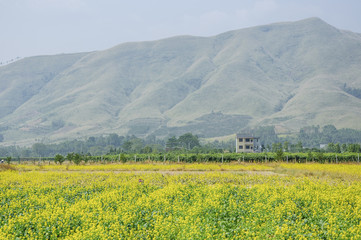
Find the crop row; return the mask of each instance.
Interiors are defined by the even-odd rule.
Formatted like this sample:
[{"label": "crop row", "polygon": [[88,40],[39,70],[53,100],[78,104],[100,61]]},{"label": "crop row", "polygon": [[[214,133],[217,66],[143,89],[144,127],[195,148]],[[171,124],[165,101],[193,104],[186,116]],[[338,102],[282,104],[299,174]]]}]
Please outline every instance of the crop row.
[{"label": "crop row", "polygon": [[284,153],[280,154],[269,152],[267,153],[225,153],[203,154],[178,154],[174,153],[158,154],[129,154],[109,155],[93,157],[89,157],[89,160],[97,162],[105,161],[120,162],[128,162],[132,161],[136,162],[151,161],[162,162],[160,161],[183,162],[191,163],[198,162],[231,162],[235,161],[242,162],[256,162],[260,163],[265,162],[273,162],[277,161],[290,162],[304,163],[308,162],[329,163],[356,162],[360,161],[360,153],[321,153],[317,152],[311,153]]},{"label": "crop row", "polygon": [[[305,163],[309,162],[322,163],[344,163],[349,162],[360,163],[360,153],[324,153],[320,152],[298,153],[291,153],[283,152],[281,153],[265,152],[263,153],[215,153],[207,154],[185,153],[180,154],[174,153],[161,153],[157,154],[153,153],[149,154],[125,154],[94,156],[75,154],[78,157],[76,162],[73,158],[68,160],[67,156],[61,156],[65,160],[72,161],[77,164],[84,162],[104,163],[109,162],[143,162],[147,161],[158,162],[163,162],[167,161],[172,162],[195,163],[213,162],[224,163],[237,161],[239,162],[256,163],[279,162],[284,162]],[[19,163],[24,162],[48,162],[56,160],[56,158],[16,158],[11,161]]]}]

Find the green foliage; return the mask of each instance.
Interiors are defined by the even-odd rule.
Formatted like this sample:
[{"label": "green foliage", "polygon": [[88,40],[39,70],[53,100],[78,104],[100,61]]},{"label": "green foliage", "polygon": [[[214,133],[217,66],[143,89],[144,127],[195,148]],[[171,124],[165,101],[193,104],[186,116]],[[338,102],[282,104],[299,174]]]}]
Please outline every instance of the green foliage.
[{"label": "green foliage", "polygon": [[283,150],[280,148],[281,149],[277,149],[276,154],[276,160],[281,161],[283,160],[284,154]]},{"label": "green foliage", "polygon": [[63,156],[59,154],[57,154],[56,156],[55,154],[54,161],[55,163],[59,163],[61,165],[65,160],[64,156]]},{"label": "green foliage", "polygon": [[178,139],[174,136],[168,139],[167,143],[166,144],[167,149],[170,150],[183,149],[190,150],[196,147],[200,147],[198,136],[194,135],[191,133],[188,133],[181,135]]},{"label": "green foliage", "polygon": [[67,160],[71,162],[73,161],[74,157],[74,153],[68,153],[66,157]]},{"label": "green foliage", "polygon": [[280,150],[283,151],[282,147],[282,143],[273,143],[272,146],[272,152],[276,152]]},{"label": "green foliage", "polygon": [[128,160],[127,159],[124,153],[120,154],[119,158],[120,162],[124,163]]},{"label": "green foliage", "polygon": [[325,163],[325,157],[323,153],[324,152],[317,152],[315,156],[317,162],[321,163]]},{"label": "green foliage", "polygon": [[126,141],[123,145],[123,147],[124,151],[129,152],[131,151],[133,144],[131,141]]},{"label": "green foliage", "polygon": [[312,161],[314,160],[314,157],[311,151],[310,150],[307,154],[307,161],[311,162]]},{"label": "green foliage", "polygon": [[[347,151],[346,144],[355,143],[361,143],[361,131],[353,129],[346,128],[342,129],[337,129],[332,125],[327,125],[322,128],[322,132],[319,126],[313,126],[305,127],[301,128],[296,139],[301,142],[308,147],[319,147],[320,144],[337,143],[342,144],[340,147],[340,151],[344,152]],[[337,149],[330,149],[330,151],[339,151],[337,146],[333,146],[337,148]]]},{"label": "green foliage", "polygon": [[[84,140],[74,140],[53,144],[36,143],[31,147],[26,147],[12,146],[4,147],[0,146],[0,156],[39,157],[43,159],[46,157],[52,157],[58,154],[65,156],[71,152],[77,152],[83,155],[93,155],[98,156],[108,154],[116,155],[123,152],[128,153],[159,153],[171,151],[182,153],[186,152],[191,153],[210,153],[231,152],[235,152],[235,142],[233,138],[226,141],[217,141],[207,142],[203,140],[202,146],[198,137],[190,133],[181,135],[178,139],[175,135],[167,140],[157,138],[153,135],[144,139],[141,139],[134,136],[119,136],[116,134],[111,134],[107,136],[90,137]],[[320,127],[313,127],[302,128],[297,135],[285,137],[277,137],[273,126],[264,127],[253,130],[253,135],[257,136],[261,135],[260,140],[264,151],[270,151],[275,152],[282,147],[284,151],[297,152],[320,151],[319,147],[322,139],[330,139],[335,141],[328,143],[327,152],[341,153],[342,152],[361,152],[360,141],[361,143],[361,131],[349,129],[337,129],[331,125],[327,125],[320,130]],[[70,159],[65,158],[72,162],[71,155]],[[274,142],[270,142],[273,138]]]},{"label": "green foliage", "polygon": [[[270,146],[274,143],[280,142],[280,140],[276,134],[274,126],[261,126],[252,130],[251,132],[254,136],[259,137],[261,141],[264,146],[270,145]],[[271,149],[269,148],[268,148],[269,150]]]},{"label": "green foliage", "polygon": [[79,165],[83,159],[83,156],[77,153],[75,153],[72,160],[76,165]]},{"label": "green foliage", "polygon": [[360,144],[348,144],[347,147],[347,151],[350,152],[361,153],[361,148]]},{"label": "green foliage", "polygon": [[48,153],[48,146],[42,143],[35,143],[34,145],[33,143],[32,149],[34,153],[35,153],[37,157],[43,157],[47,155]]},{"label": "green foliage", "polygon": [[6,156],[6,161],[9,165],[11,163],[12,157],[8,156],[7,158]]},{"label": "green foliage", "polygon": [[287,141],[285,141],[283,145],[284,152],[285,151],[289,151],[289,142]]},{"label": "green foliage", "polygon": [[[309,151],[306,153],[295,153],[283,152],[280,148],[277,152],[259,153],[194,153],[186,152],[182,153],[178,152],[171,152],[159,154],[152,153],[150,154],[136,154],[137,162],[142,162],[150,160],[157,162],[164,162],[164,156],[167,162],[178,162],[178,158],[180,162],[192,163],[195,162],[213,162],[224,163],[244,161],[246,163],[257,163],[281,161],[286,161],[287,158],[289,162],[297,162],[304,163],[313,161],[320,163],[336,163],[336,154],[337,154],[338,163],[345,162],[356,162],[360,159],[358,153],[333,153],[313,152]],[[134,154],[125,154],[123,153],[119,155],[111,155],[103,156],[103,160],[112,160],[123,162],[134,162]],[[101,157],[93,157],[93,161],[98,161]]]},{"label": "green foliage", "polygon": [[144,147],[141,151],[143,153],[151,153],[152,152],[152,148],[148,145]]}]

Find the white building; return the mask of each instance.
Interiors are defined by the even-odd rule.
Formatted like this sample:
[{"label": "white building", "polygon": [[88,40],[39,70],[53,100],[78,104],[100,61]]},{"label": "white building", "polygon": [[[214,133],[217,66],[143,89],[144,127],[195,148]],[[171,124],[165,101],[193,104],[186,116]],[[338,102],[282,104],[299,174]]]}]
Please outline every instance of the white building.
[{"label": "white building", "polygon": [[242,153],[240,152],[249,153],[257,152],[261,150],[259,139],[258,137],[250,136],[252,135],[242,134],[236,134],[236,153]]}]

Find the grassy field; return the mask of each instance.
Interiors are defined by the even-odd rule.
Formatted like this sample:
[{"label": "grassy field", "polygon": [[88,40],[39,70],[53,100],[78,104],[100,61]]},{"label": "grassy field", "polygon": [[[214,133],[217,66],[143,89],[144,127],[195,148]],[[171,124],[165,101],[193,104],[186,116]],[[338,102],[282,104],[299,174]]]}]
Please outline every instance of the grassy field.
[{"label": "grassy field", "polygon": [[76,166],[70,165],[0,165],[0,239],[245,239],[249,238],[262,239],[270,238],[275,239],[361,239],[361,165],[353,164],[181,164],[148,164],[120,164]]}]

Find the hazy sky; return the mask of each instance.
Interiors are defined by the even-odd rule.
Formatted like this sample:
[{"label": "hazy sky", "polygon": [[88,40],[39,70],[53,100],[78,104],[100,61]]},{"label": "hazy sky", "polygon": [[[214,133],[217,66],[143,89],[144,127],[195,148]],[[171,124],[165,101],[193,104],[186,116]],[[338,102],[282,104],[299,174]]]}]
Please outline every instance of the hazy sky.
[{"label": "hazy sky", "polygon": [[293,21],[311,17],[319,17],[335,27],[361,33],[361,0],[177,0],[36,0],[0,0],[0,62],[9,60],[13,58],[39,55],[103,50],[124,42],[154,40],[179,35],[211,36],[230,30],[278,22]]}]

